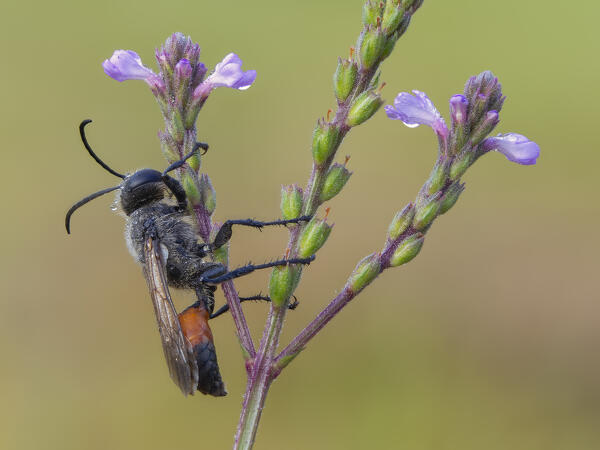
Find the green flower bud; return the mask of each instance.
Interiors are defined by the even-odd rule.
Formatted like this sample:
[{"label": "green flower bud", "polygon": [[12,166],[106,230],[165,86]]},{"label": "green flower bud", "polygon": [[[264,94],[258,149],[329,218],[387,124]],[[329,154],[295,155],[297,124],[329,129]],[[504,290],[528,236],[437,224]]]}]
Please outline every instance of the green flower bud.
[{"label": "green flower bud", "polygon": [[481,142],[496,126],[499,122],[499,116],[497,111],[488,111],[482,120],[471,134],[470,139],[471,146],[475,146]]},{"label": "green flower bud", "polygon": [[409,203],[404,209],[396,214],[393,219],[388,229],[388,236],[391,240],[395,240],[403,233],[407,230],[412,223],[413,219],[415,215],[415,209],[413,204]]},{"label": "green flower bud", "polygon": [[316,164],[320,165],[326,162],[329,157],[333,154],[336,148],[339,132],[337,128],[331,124],[320,120],[317,124],[313,133],[313,143],[312,147],[313,157]]},{"label": "green flower bud", "polygon": [[293,219],[299,217],[301,214],[303,204],[302,189],[295,184],[282,187],[280,208],[282,213],[282,218],[286,220]]},{"label": "green flower bud", "polygon": [[269,283],[269,295],[274,306],[277,307],[283,307],[291,296],[294,288],[294,282],[296,270],[289,266],[278,266],[273,269]]},{"label": "green flower bud", "polygon": [[180,157],[177,151],[177,145],[170,134],[161,131],[159,134],[159,139],[161,147],[163,154],[168,162],[172,163],[180,159]]},{"label": "green flower bud", "polygon": [[196,154],[188,159],[187,160],[187,164],[191,167],[193,171],[198,172],[198,171],[200,167],[200,157],[198,153],[196,153]]},{"label": "green flower bud", "polygon": [[338,61],[338,65],[334,75],[334,91],[337,99],[341,102],[345,100],[351,92],[356,82],[358,69],[355,62],[348,60],[342,60],[341,57]]},{"label": "green flower bud", "polygon": [[345,166],[335,162],[329,170],[326,176],[320,196],[320,201],[324,202],[329,200],[336,196],[342,189],[350,177],[352,173],[347,170]]},{"label": "green flower bud", "polygon": [[347,125],[352,126],[356,126],[363,123],[374,115],[384,102],[379,95],[371,90],[363,93],[354,100],[347,117]]},{"label": "green flower bud", "polygon": [[472,152],[467,149],[467,150],[462,153],[455,158],[450,168],[450,180],[454,181],[459,179],[473,163],[475,158]]},{"label": "green flower bud", "polygon": [[421,233],[417,233],[406,238],[397,248],[394,252],[390,260],[390,266],[396,267],[411,261],[421,251],[425,236]]},{"label": "green flower bud", "polygon": [[169,132],[176,142],[183,142],[185,131],[182,117],[181,112],[177,109],[172,110],[171,120],[167,120],[167,128]]},{"label": "green flower bud", "polygon": [[448,165],[446,161],[438,160],[431,173],[429,178],[427,182],[427,188],[426,192],[430,195],[432,195],[441,190],[445,185],[447,181],[449,169]]},{"label": "green flower bud", "polygon": [[422,231],[427,229],[431,224],[438,214],[440,208],[441,198],[441,193],[438,194],[427,200],[427,202],[422,205],[417,206],[417,210],[413,222],[413,227],[417,230]]},{"label": "green flower bud", "polygon": [[[224,245],[218,248],[213,250],[213,255],[214,261],[222,264],[227,267],[229,264],[229,251],[230,241]],[[211,230],[210,239],[211,243],[215,239],[218,232],[220,228],[221,223],[215,223]]]},{"label": "green flower bud", "polygon": [[402,6],[400,6],[398,1],[388,0],[386,3],[385,9],[383,15],[381,26],[385,31],[387,35],[393,34],[397,29],[403,17],[406,9]]},{"label": "green flower bud", "polygon": [[181,182],[184,189],[186,193],[188,200],[192,205],[196,205],[201,204],[202,197],[199,188],[199,186],[196,182],[196,177],[187,171],[181,175]]},{"label": "green flower bud", "polygon": [[375,253],[366,257],[359,262],[353,272],[348,281],[348,284],[354,293],[356,293],[362,290],[378,276],[381,271],[381,266],[379,258],[379,254]]},{"label": "green flower bud", "polygon": [[394,33],[386,39],[386,42],[383,49],[380,57],[381,61],[385,60],[392,52],[398,39],[399,39],[399,35],[398,33]]},{"label": "green flower bud", "polygon": [[379,61],[386,43],[386,38],[380,27],[369,27],[363,31],[363,34],[358,51],[363,68],[369,69],[375,66]]},{"label": "green flower bud", "polygon": [[212,214],[216,208],[216,192],[213,187],[208,175],[203,173],[200,177],[199,183],[202,205],[203,203],[204,207],[209,214]]},{"label": "green flower bud", "polygon": [[449,187],[442,200],[440,207],[439,213],[440,215],[445,213],[454,206],[459,197],[464,190],[465,183],[456,182]]},{"label": "green flower bud", "polygon": [[332,229],[332,225],[327,224],[325,219],[321,219],[313,218],[306,226],[301,235],[299,241],[299,246],[298,257],[305,258],[315,254],[325,243]]},{"label": "green flower bud", "polygon": [[370,25],[374,26],[377,25],[377,19],[380,15],[382,11],[381,2],[374,0],[367,0],[363,7],[363,13],[362,20],[364,25]]}]

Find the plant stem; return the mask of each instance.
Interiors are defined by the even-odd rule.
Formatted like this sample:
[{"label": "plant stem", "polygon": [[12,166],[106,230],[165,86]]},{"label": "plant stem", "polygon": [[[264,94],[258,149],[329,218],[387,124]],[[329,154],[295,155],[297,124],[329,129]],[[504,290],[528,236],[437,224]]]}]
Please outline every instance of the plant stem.
[{"label": "plant stem", "polygon": [[272,305],[269,312],[260,346],[254,360],[247,365],[248,373],[248,381],[240,418],[235,438],[234,450],[247,450],[252,448],[256,435],[261,415],[269,388],[276,375],[273,370],[273,363],[276,349],[278,345],[286,310],[285,306],[277,308]]}]

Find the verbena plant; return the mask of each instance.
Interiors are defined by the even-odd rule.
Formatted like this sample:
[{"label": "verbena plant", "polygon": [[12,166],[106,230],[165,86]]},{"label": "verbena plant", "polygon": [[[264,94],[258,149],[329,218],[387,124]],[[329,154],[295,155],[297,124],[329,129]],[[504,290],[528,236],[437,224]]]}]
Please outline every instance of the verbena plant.
[{"label": "verbena plant", "polygon": [[[221,285],[233,318],[247,373],[247,385],[234,444],[234,449],[248,449],[253,446],[262,410],[271,384],[322,328],[385,270],[405,264],[417,256],[435,219],[452,208],[465,188],[460,179],[479,157],[493,150],[501,152],[511,161],[525,165],[534,164],[539,154],[539,146],[522,135],[511,133],[488,137],[498,124],[500,111],[505,100],[498,79],[488,70],[467,80],[463,93],[450,97],[450,123],[449,127],[424,92],[401,93],[384,109],[389,118],[399,120],[409,127],[428,124],[438,137],[438,153],[430,175],[413,201],[397,212],[389,226],[385,246],[360,260],[340,291],[322,311],[285,347],[279,351],[281,332],[292,296],[301,279],[303,267],[294,265],[276,267],[272,272],[269,284],[270,306],[262,337],[257,347],[252,340],[233,281],[226,281]],[[311,221],[289,227],[289,240],[286,253],[290,258],[310,258],[325,244],[332,229],[324,205],[341,192],[351,175],[344,162],[335,162],[339,148],[348,133],[371,118],[383,106],[380,64],[391,54],[398,39],[405,33],[414,14],[421,6],[424,0],[370,0],[364,5],[360,35],[348,58],[340,58],[332,81],[338,108],[318,120],[312,136],[312,167],[308,183],[303,188],[295,184],[283,187],[281,194],[281,212],[283,220],[312,215]],[[209,73],[200,59],[200,47],[188,37],[175,32],[155,54],[160,71],[156,73],[142,64],[140,57],[133,51],[118,50],[103,64],[105,72],[117,81],[136,79],[146,81],[157,100],[166,126],[159,134],[162,150],[169,163],[174,163],[192,151],[197,140],[196,120],[199,112],[215,88],[226,87],[242,90],[249,88],[255,80],[256,71],[242,69],[242,60],[234,53],[228,55]],[[216,203],[215,191],[208,175],[200,172],[199,154],[178,170],[178,177],[184,188],[202,241],[210,242],[219,226],[213,220]],[[229,248],[223,247],[213,258],[227,266]]]}]

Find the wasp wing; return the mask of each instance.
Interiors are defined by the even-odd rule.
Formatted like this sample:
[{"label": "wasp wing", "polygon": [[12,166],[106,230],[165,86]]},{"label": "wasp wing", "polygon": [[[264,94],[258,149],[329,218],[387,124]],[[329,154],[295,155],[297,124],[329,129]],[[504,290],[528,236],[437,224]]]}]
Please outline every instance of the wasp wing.
[{"label": "wasp wing", "polygon": [[198,384],[198,369],[191,345],[182,332],[178,316],[169,293],[167,278],[165,270],[166,260],[161,251],[161,244],[159,240],[150,237],[145,240],[144,251],[145,263],[143,268],[153,304],[158,327],[161,338],[163,350],[171,378],[181,390],[184,395],[193,394]]}]

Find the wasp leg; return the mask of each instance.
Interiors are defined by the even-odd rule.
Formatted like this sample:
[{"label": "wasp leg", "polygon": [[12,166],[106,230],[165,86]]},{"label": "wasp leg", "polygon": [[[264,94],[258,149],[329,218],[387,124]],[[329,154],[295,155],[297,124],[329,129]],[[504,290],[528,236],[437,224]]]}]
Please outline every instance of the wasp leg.
[{"label": "wasp leg", "polygon": [[301,222],[308,222],[313,216],[302,216],[294,219],[284,220],[279,220],[267,222],[256,221],[251,219],[233,220],[227,220],[221,227],[218,232],[212,245],[214,249],[218,249],[229,241],[232,235],[232,226],[237,225],[246,226],[261,229],[266,226],[297,224]]},{"label": "wasp leg", "polygon": [[177,200],[178,206],[177,206],[179,211],[185,211],[187,208],[187,197],[185,191],[179,181],[173,178],[168,175],[163,175],[163,181],[167,187],[173,194]]},{"label": "wasp leg", "polygon": [[163,181],[167,187],[173,194],[177,201],[179,210],[182,211],[186,210],[187,206],[187,199],[185,191],[179,181],[169,176],[168,173],[178,168],[182,167],[187,160],[194,155],[199,148],[203,148],[205,154],[209,147],[206,143],[197,142],[194,146],[193,150],[182,158],[181,160],[177,161],[169,166],[163,171],[162,176]]},{"label": "wasp leg", "polygon": [[[266,296],[262,296],[261,294],[250,297],[239,297],[240,302],[256,300],[271,301],[270,297]],[[225,313],[230,309],[228,304],[226,304],[217,311],[210,315],[209,319],[212,319],[221,315]],[[288,309],[293,310],[297,307],[299,303],[294,295],[294,301],[288,305]]]},{"label": "wasp leg", "polygon": [[202,275],[199,280],[202,283],[210,283],[217,284],[246,275],[257,270],[278,266],[284,266],[290,264],[310,264],[315,258],[314,254],[310,257],[306,258],[295,258],[284,260],[275,261],[263,264],[255,265],[250,264],[238,268],[224,274],[212,277],[205,271],[206,275]]}]

